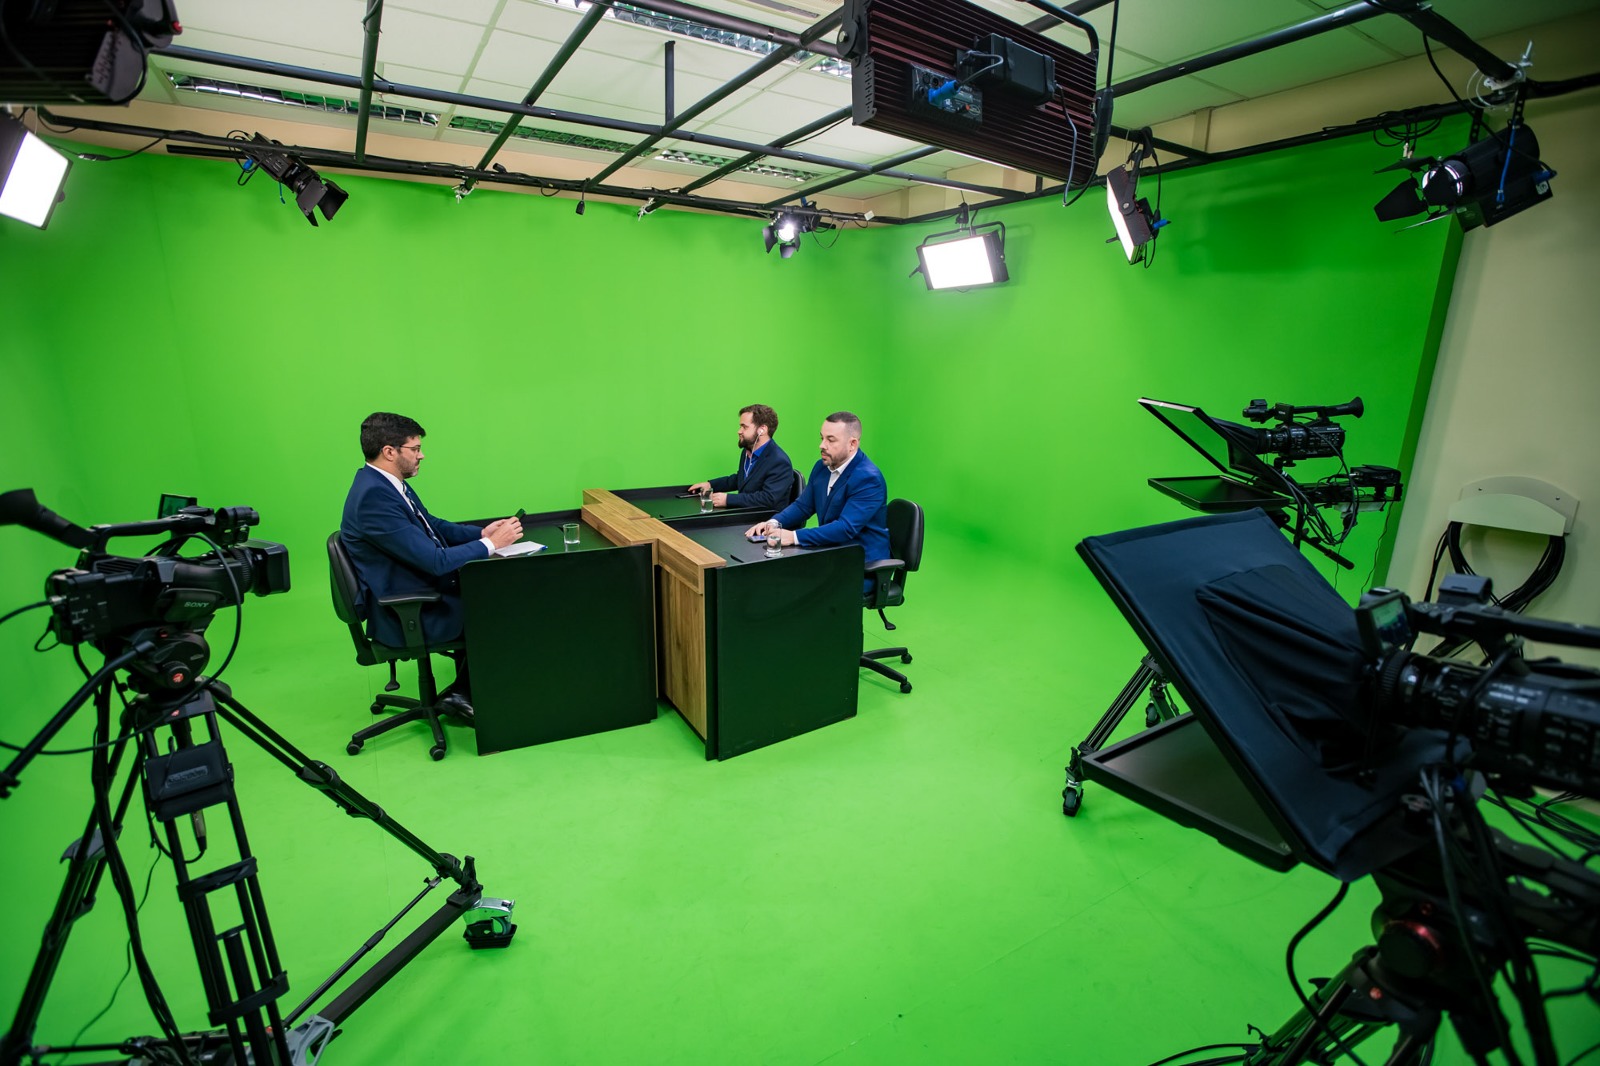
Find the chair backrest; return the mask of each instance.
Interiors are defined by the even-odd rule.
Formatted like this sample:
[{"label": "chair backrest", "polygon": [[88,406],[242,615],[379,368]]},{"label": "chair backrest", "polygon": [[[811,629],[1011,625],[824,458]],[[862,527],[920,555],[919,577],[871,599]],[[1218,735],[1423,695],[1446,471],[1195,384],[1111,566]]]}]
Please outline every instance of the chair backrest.
[{"label": "chair backrest", "polygon": [[794,475],[789,496],[788,502],[793,502],[798,499],[804,488],[805,480],[801,471],[797,468],[792,468]]},{"label": "chair backrest", "polygon": [[913,501],[897,498],[889,502],[887,509],[887,522],[892,556],[905,562],[905,571],[915,572],[919,569],[923,543],[924,519],[922,508]]},{"label": "chair backrest", "polygon": [[347,624],[355,647],[357,660],[361,665],[374,665],[380,661],[364,631],[361,618],[357,607],[359,584],[354,567],[337,530],[326,539],[330,568],[330,588],[333,605],[338,618]]}]

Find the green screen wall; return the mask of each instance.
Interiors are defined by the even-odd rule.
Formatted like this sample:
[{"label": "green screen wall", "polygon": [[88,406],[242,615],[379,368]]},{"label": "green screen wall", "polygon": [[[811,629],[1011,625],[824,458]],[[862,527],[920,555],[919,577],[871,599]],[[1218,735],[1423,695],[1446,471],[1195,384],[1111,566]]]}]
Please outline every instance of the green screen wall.
[{"label": "green screen wall", "polygon": [[[1087,614],[1117,624],[1071,552],[1081,536],[1187,515],[1144,484],[1152,476],[1208,473],[1201,460],[1133,402],[1140,396],[1195,403],[1232,420],[1247,400],[1335,404],[1360,393],[1370,414],[1348,424],[1350,461],[1405,466],[1417,430],[1458,243],[1447,225],[1395,233],[1369,210],[1393,182],[1370,173],[1388,157],[1366,141],[1346,141],[1171,175],[1160,190],[1165,229],[1153,270],[1123,264],[1097,192],[1070,208],[1046,200],[981,214],[1006,226],[1011,283],[983,291],[930,293],[910,273],[924,228],[851,229],[806,245],[789,261],[762,252],[757,221],[592,203],[580,218],[569,201],[481,190],[460,204],[443,187],[342,176],[351,198],[334,221],[314,229],[262,179],[239,189],[232,164],[147,157],[76,167],[49,231],[0,225],[4,335],[0,490],[32,486],[45,504],[81,525],[151,517],[160,492],[192,493],[211,506],[251,505],[263,516],[257,535],[289,546],[294,590],[248,604],[237,683],[263,670],[294,670],[297,651],[344,641],[329,610],[322,547],[360,460],[356,427],[374,409],[408,412],[428,427],[428,457],[417,485],[433,510],[452,519],[577,506],[582,488],[685,483],[732,470],[738,406],[765,401],[780,411],[779,442],[808,470],[822,415],[846,407],[864,418],[864,448],[886,471],[891,493],[921,501],[930,523],[925,567],[1007,568],[1036,576],[1013,610],[1018,626],[1056,624],[1064,598],[1098,603]],[[0,740],[25,743],[82,680],[68,654],[32,652],[45,617],[36,611],[0,626]],[[0,528],[0,613],[37,599],[49,572],[73,564],[74,552],[28,530]],[[5,940],[32,951],[43,898],[58,877],[54,852],[30,846],[0,887]],[[79,809],[81,777],[37,772],[26,810]],[[1361,570],[1340,585],[1349,594],[1380,560],[1381,515],[1365,516],[1347,550]],[[308,684],[304,706],[285,709],[281,727],[330,711]],[[7,964],[0,1007],[9,1012],[24,975]],[[224,648],[233,623],[222,620],[212,636]],[[1294,471],[1305,478],[1333,472],[1327,463]],[[86,738],[81,720],[61,740]]]}]

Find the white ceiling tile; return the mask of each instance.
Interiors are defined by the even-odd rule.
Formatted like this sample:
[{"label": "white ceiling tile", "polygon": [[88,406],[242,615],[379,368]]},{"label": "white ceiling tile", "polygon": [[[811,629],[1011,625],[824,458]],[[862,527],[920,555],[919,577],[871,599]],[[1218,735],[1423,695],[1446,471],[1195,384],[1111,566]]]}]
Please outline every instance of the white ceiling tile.
[{"label": "white ceiling tile", "polygon": [[824,105],[823,112],[849,105],[851,101],[851,80],[800,68],[786,68],[781,78],[772,83],[771,87],[782,93]]},{"label": "white ceiling tile", "polygon": [[[514,97],[520,100],[527,90],[544,71],[560,47],[556,42],[514,33],[496,32],[491,35],[473,69],[474,76],[506,84],[521,86]],[[571,59],[554,84],[559,87],[566,70],[584,61],[581,54]]]},{"label": "white ceiling tile", "polygon": [[854,161],[870,162],[909,151],[917,146],[916,142],[889,134],[854,125],[847,119],[827,132],[807,142],[801,148],[821,154]]},{"label": "white ceiling tile", "polygon": [[[200,30],[186,30],[182,39],[185,47],[231,55],[239,55],[272,63],[296,66],[354,76],[359,73],[359,60],[341,54],[304,47],[271,43]],[[208,69],[217,72],[216,77],[234,81],[255,79],[261,75],[232,68],[209,65]]]},{"label": "white ceiling tile", "polygon": [[534,0],[507,0],[495,25],[496,29],[539,38],[558,43],[565,41],[582,16],[572,8],[560,8]]},{"label": "white ceiling tile", "polygon": [[378,61],[385,63],[393,62],[408,66],[459,73],[468,67],[477,53],[484,34],[482,26],[417,12],[385,8],[378,47]]},{"label": "white ceiling tile", "polygon": [[501,0],[450,0],[448,5],[427,2],[427,0],[388,0],[385,5],[385,23],[390,11],[404,10],[444,16],[462,21],[470,22],[482,27],[492,19],[496,10],[500,5]]},{"label": "white ceiling tile", "polygon": [[828,113],[827,109],[818,104],[774,92],[765,92],[731,101],[731,106],[715,114],[714,118],[694,124],[696,131],[714,132],[734,127],[749,135],[746,139],[760,140],[764,143],[802,127]]},{"label": "white ceiling tile", "polygon": [[[566,95],[641,110],[652,111],[659,123],[664,113],[665,85],[663,72],[655,66],[613,59],[574,65],[565,70],[555,84]],[[679,111],[718,88],[722,82],[679,70],[675,79],[675,99]]]},{"label": "white ceiling tile", "polygon": [[[366,9],[362,0],[276,0],[266,3],[241,3],[236,0],[184,0],[180,17],[185,31],[173,42],[189,47],[209,47],[197,42],[203,34],[218,34],[276,45],[289,45],[342,55],[360,56],[363,42],[362,18]],[[253,49],[244,54],[257,55]]]},{"label": "white ceiling tile", "polygon": [[415,68],[398,64],[380,63],[383,79],[399,85],[413,85],[448,92],[460,92],[460,79],[457,75],[434,70]]}]

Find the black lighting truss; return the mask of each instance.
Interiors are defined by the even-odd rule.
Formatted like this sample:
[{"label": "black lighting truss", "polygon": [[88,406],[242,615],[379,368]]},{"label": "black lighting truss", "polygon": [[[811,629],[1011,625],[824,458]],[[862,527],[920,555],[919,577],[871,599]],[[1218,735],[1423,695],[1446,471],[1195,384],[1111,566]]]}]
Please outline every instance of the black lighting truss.
[{"label": "black lighting truss", "polygon": [[[1031,191],[1008,190],[903,170],[901,166],[942,150],[926,145],[872,165],[832,158],[792,147],[795,143],[850,115],[844,107],[763,145],[684,129],[686,123],[801,51],[838,58],[838,47],[825,38],[840,25],[842,8],[798,33],[674,0],[628,0],[628,7],[769,41],[775,49],[683,111],[674,110],[672,48],[665,49],[666,109],[663,123],[654,124],[540,107],[536,102],[616,1],[595,0],[518,103],[388,81],[375,76],[384,0],[366,0],[362,73],[351,75],[174,45],[154,50],[165,57],[360,91],[354,151],[285,146],[284,150],[310,165],[389,175],[429,177],[454,181],[459,195],[483,182],[640,201],[646,211],[667,205],[764,218],[776,208],[874,174],[991,197],[990,206],[1062,194],[1063,186],[1037,182]],[[1497,80],[1512,81],[1519,72],[1434,11],[1426,0],[1360,0],[1297,24],[1111,85],[1114,98],[1385,14],[1406,19],[1429,38],[1460,53]],[[373,157],[365,151],[373,93],[499,112],[509,119],[475,166]],[[616,131],[642,139],[587,179],[563,179],[509,172],[494,164],[495,157],[524,118]],[[665,189],[606,184],[607,177],[668,138],[742,153],[738,158],[682,186]],[[706,197],[694,190],[769,157],[842,172],[762,203]],[[1164,173],[1372,131],[1393,123],[1393,114],[1222,152],[1207,152],[1175,142],[1155,140],[1155,147],[1182,158],[1157,168]],[[45,113],[49,119],[78,128],[172,142],[175,154],[239,156],[241,143],[226,138]],[[1060,7],[1042,0],[1028,0],[1046,13],[1026,27],[1038,33],[1063,24],[1086,26],[1081,17],[1112,0],[1083,0]],[[1524,82],[1522,91],[1533,97],[1559,95],[1600,84],[1600,73],[1557,83]],[[1423,119],[1471,109],[1471,103],[1453,102],[1414,109],[1404,115]],[[952,208],[913,217],[874,217],[881,224],[920,224],[950,215]],[[820,214],[834,222],[866,222],[864,215],[824,210]],[[1126,141],[1132,132],[1112,124],[1109,131]]]}]

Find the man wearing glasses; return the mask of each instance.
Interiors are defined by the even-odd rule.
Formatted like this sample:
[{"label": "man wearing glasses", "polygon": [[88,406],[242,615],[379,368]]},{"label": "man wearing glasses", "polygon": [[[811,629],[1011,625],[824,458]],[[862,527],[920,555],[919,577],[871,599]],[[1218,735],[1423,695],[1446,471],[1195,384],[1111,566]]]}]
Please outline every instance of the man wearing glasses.
[{"label": "man wearing glasses", "polygon": [[[518,518],[499,519],[483,527],[453,523],[432,516],[407,482],[416,475],[425,456],[421,442],[426,432],[414,419],[382,411],[369,416],[361,425],[360,442],[366,465],[357,471],[346,501],[339,535],[352,561],[360,584],[358,609],[367,616],[369,637],[387,645],[404,646],[405,638],[396,614],[377,605],[380,598],[424,591],[440,591],[442,600],[422,607],[423,636],[429,645],[459,639],[465,625],[456,571],[467,562],[488,557],[496,549],[516,542],[523,534]],[[457,677],[442,695],[441,706],[471,722],[470,685],[464,652],[457,652]]]}]

